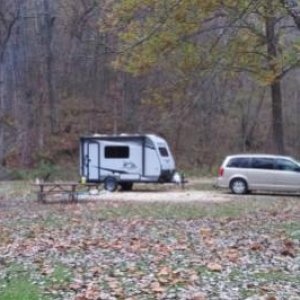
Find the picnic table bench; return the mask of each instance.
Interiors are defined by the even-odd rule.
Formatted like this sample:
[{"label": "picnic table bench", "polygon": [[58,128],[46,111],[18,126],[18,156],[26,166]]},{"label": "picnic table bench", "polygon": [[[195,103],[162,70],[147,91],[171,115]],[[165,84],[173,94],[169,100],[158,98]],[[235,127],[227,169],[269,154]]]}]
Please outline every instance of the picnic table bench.
[{"label": "picnic table bench", "polygon": [[92,187],[98,187],[98,184],[81,184],[77,182],[41,182],[32,184],[32,185],[37,188],[37,198],[38,202],[42,202],[45,203],[46,201],[46,196],[51,195],[67,195],[69,200],[72,202],[76,202],[78,199],[78,188],[81,187],[86,187],[89,189]]}]

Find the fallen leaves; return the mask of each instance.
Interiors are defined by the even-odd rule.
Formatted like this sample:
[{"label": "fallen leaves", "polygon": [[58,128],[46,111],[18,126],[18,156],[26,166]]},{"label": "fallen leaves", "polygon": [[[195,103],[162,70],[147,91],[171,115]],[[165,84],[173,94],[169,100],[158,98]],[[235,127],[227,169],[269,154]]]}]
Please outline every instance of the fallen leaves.
[{"label": "fallen leaves", "polygon": [[240,257],[240,254],[238,250],[233,248],[229,248],[231,249],[226,249],[223,254],[223,256],[229,260],[229,261],[233,263],[237,263]]},{"label": "fallen leaves", "polygon": [[296,257],[296,250],[297,252],[294,241],[290,240],[284,240],[283,243],[283,248],[280,253],[281,253],[281,255],[285,256]]},{"label": "fallen leaves", "polygon": [[220,264],[216,263],[215,263],[211,262],[213,263],[209,263],[207,264],[207,268],[209,271],[216,272],[221,272],[222,270],[222,266]]},{"label": "fallen leaves", "polygon": [[[1,213],[0,225],[0,278],[7,278],[13,271],[11,265],[22,265],[30,278],[39,285],[42,290],[54,299],[92,300],[97,299],[122,299],[133,300],[156,299],[206,300],[211,299],[242,299],[241,291],[249,289],[254,293],[265,295],[272,293],[281,300],[280,292],[284,289],[286,294],[292,297],[297,293],[298,282],[292,282],[299,277],[300,269],[295,267],[299,261],[299,240],[290,239],[279,230],[274,229],[281,221],[297,217],[296,210],[290,210],[289,214],[296,213],[288,216],[286,212],[267,215],[263,212],[248,215],[243,218],[204,218],[196,220],[179,220],[161,219],[157,220],[125,219],[105,220],[99,216],[103,203],[69,206],[53,205],[36,207],[34,203],[30,209],[25,205],[13,208],[13,212]],[[24,209],[36,210],[34,214],[23,213]],[[272,222],[272,226],[268,227],[265,220]],[[16,216],[15,221],[11,222],[11,215]],[[117,208],[122,210],[122,204],[118,203]],[[56,269],[57,264],[64,267]]]},{"label": "fallen leaves", "polygon": [[204,227],[202,228],[200,228],[199,232],[202,238],[206,239],[207,238],[211,238],[212,236],[212,229]]},{"label": "fallen leaves", "polygon": [[250,249],[253,251],[262,251],[264,249],[262,245],[256,242],[254,242],[250,245]]},{"label": "fallen leaves", "polygon": [[70,284],[69,288],[74,291],[76,292],[81,290],[82,288],[82,284],[78,283],[75,282],[75,283]]},{"label": "fallen leaves", "polygon": [[154,282],[152,283],[151,283],[150,287],[151,291],[153,291],[155,293],[161,293],[165,291],[165,287],[164,289],[159,282]]},{"label": "fallen leaves", "polygon": [[203,293],[195,293],[191,295],[191,299],[189,300],[208,300],[207,295]]}]

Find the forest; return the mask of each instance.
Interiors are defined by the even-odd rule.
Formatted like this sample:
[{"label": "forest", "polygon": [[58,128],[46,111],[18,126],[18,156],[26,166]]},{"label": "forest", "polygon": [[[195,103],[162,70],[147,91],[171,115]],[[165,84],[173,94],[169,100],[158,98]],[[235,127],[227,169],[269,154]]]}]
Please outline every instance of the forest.
[{"label": "forest", "polygon": [[[265,159],[264,170],[251,163],[261,159],[246,159],[246,164],[253,170],[236,173],[236,160],[229,159],[221,166],[226,155],[241,153],[264,153],[288,155],[300,160],[300,0],[0,0],[0,300],[267,300],[300,299],[300,176],[298,164],[287,159]],[[100,141],[79,138],[96,134],[157,134],[167,141],[175,157],[177,173],[165,143],[153,137],[128,143]],[[100,165],[106,158],[114,166]],[[80,148],[80,140],[87,143]]]},{"label": "forest", "polygon": [[300,158],[300,72],[300,1],[279,0],[114,0],[0,0],[0,169],[29,169],[37,167],[42,163],[53,165],[69,163],[76,166],[78,159],[79,136],[97,133],[107,134],[130,133],[157,133],[169,141],[179,168],[213,172],[225,155],[232,153],[251,152],[280,153]]}]

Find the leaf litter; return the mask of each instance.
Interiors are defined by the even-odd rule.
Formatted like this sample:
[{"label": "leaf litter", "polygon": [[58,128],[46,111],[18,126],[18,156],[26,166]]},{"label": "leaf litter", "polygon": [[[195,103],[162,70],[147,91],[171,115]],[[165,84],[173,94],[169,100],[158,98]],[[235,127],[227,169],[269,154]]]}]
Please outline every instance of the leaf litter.
[{"label": "leaf litter", "polygon": [[[300,244],[298,236],[293,237],[293,233],[300,229],[300,207],[298,199],[274,199],[272,206],[260,206],[255,210],[232,216],[203,214],[196,219],[193,213],[191,218],[176,218],[176,211],[173,218],[153,217],[146,218],[141,213],[141,204],[135,212],[135,204],[130,204],[131,216],[123,216],[124,204],[128,210],[128,203],[116,202],[96,202],[72,204],[53,204],[43,205],[30,200],[1,198],[1,207],[5,208],[0,214],[0,298],[11,281],[24,276],[30,279],[42,292],[44,299],[106,300],[121,299],[192,299],[196,300],[213,299],[300,299]],[[288,223],[293,223],[293,232],[288,232],[285,228]],[[149,212],[153,204],[148,203],[146,208]],[[203,208],[200,204],[198,210]]]}]

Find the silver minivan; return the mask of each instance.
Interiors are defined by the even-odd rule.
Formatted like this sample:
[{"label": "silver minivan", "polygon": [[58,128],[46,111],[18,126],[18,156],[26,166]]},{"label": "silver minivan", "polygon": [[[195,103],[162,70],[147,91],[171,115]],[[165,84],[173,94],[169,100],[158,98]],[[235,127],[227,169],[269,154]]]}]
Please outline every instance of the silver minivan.
[{"label": "silver minivan", "polygon": [[217,185],[223,188],[229,188],[235,194],[245,194],[253,190],[260,190],[294,192],[300,192],[300,163],[294,159],[286,156],[251,154],[242,154],[238,155],[227,156],[219,170]]}]

